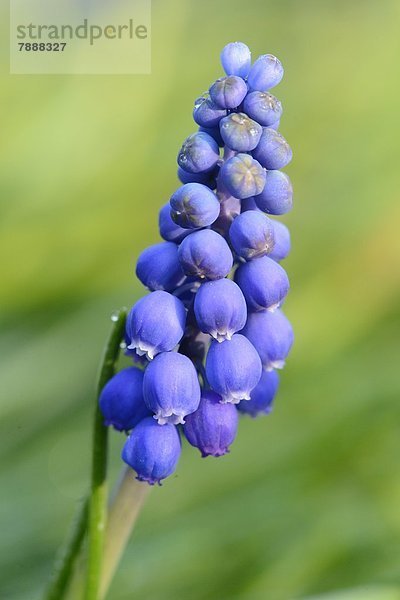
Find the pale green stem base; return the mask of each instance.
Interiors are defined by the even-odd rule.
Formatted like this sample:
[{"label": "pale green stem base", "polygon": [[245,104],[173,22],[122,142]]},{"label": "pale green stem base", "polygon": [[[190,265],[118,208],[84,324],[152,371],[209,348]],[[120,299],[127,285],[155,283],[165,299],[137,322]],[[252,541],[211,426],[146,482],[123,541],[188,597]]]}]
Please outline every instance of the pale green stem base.
[{"label": "pale green stem base", "polygon": [[127,467],[122,473],[121,478],[109,510],[108,516],[106,536],[100,585],[100,599],[106,598],[105,597],[121,557],[130,537],[134,524],[150,490],[150,486],[145,483],[136,481],[134,472]]}]

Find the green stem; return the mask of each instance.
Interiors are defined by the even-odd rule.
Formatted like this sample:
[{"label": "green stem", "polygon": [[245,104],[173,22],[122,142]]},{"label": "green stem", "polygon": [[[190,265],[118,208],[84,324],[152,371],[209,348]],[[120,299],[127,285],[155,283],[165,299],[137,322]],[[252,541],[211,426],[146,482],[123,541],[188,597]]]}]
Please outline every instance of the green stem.
[{"label": "green stem", "polygon": [[[85,600],[98,600],[99,595],[107,512],[107,463],[108,441],[108,429],[103,423],[103,417],[96,400],[93,431],[92,467],[91,488],[89,503],[88,538],[88,555]],[[114,375],[116,362],[118,357],[126,319],[126,310],[122,309],[117,313],[113,315],[113,327],[105,350],[98,381],[97,398],[109,379]]]},{"label": "green stem", "polygon": [[124,550],[129,540],[134,525],[141,509],[150,490],[150,486],[136,480],[134,472],[127,466],[122,473],[109,509],[104,554],[103,568],[101,576],[100,595],[101,599],[105,598],[110,584]]},{"label": "green stem", "polygon": [[60,600],[64,595],[68,585],[74,566],[75,560],[80,550],[85,534],[87,524],[88,504],[86,499],[79,507],[75,517],[68,537],[58,559],[57,559],[54,567],[54,571],[47,590],[44,596],[45,600]]}]

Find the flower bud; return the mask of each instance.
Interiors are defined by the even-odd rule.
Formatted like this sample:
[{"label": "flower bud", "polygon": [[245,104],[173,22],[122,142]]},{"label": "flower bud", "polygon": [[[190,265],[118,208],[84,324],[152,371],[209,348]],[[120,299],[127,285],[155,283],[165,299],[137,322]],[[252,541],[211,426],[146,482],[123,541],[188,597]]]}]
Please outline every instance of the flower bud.
[{"label": "flower bud", "polygon": [[135,428],[129,436],[123,448],[122,455],[123,461],[136,471],[138,480],[147,482],[151,485],[158,484],[164,479],[171,475],[175,471],[181,452],[181,445],[179,435],[176,427],[170,424],[162,426],[156,423],[153,418],[149,417],[142,420]]},{"label": "flower bud", "polygon": [[263,129],[258,146],[254,149],[253,154],[254,158],[264,167],[269,170],[276,170],[285,167],[292,159],[292,151],[287,141],[281,134],[270,127],[264,128]]},{"label": "flower bud", "polygon": [[241,289],[246,300],[247,305],[250,311],[274,310],[279,307],[289,291],[289,281],[285,270],[277,263],[273,260],[267,257],[261,257],[240,265],[235,274],[235,280]]},{"label": "flower bud", "polygon": [[290,233],[288,227],[279,221],[272,221],[273,223],[275,244],[269,256],[269,257],[278,262],[286,258],[290,252],[291,246],[291,242]]},{"label": "flower bud", "polygon": [[292,327],[289,321],[283,313],[278,309],[273,312],[267,311],[249,314],[246,325],[241,333],[249,339],[259,354],[264,369],[268,370],[284,368],[285,360],[292,346],[294,337]]},{"label": "flower bud", "polygon": [[178,254],[183,270],[186,275],[209,279],[219,279],[225,277],[231,271],[233,264],[233,257],[228,245],[222,236],[214,231],[205,228],[204,230],[196,231],[185,238],[179,247]]},{"label": "flower bud", "polygon": [[261,212],[256,203],[254,197],[248,197],[250,198],[243,199],[241,202],[241,213],[242,213],[253,210],[255,211],[259,211]]},{"label": "flower bud", "polygon": [[212,224],[218,217],[220,209],[220,205],[217,196],[207,187],[198,183],[188,183],[177,189],[170,199],[171,215],[173,221],[182,227],[192,229],[205,227]]},{"label": "flower bud", "polygon": [[205,96],[201,97],[196,100],[194,109],[193,113],[193,117],[195,121],[199,126],[207,128],[212,128],[218,126],[220,121],[227,113],[226,109],[222,109],[215,105],[211,100],[208,93]]},{"label": "flower bud", "polygon": [[241,77],[235,76],[231,76],[225,77],[219,79],[211,86],[209,91],[212,102],[217,106],[223,109],[232,109],[236,108],[241,104],[247,93],[247,86],[245,82]]},{"label": "flower bud", "polygon": [[171,207],[169,202],[160,209],[159,214],[159,231],[161,236],[164,240],[173,242],[178,243],[184,239],[190,232],[190,231],[181,227],[174,222],[171,217]]},{"label": "flower bud", "polygon": [[255,199],[257,206],[264,212],[275,215],[281,215],[287,213],[292,209],[293,201],[293,191],[291,182],[288,176],[281,171],[276,170],[266,172],[266,182],[263,191]]},{"label": "flower bud", "polygon": [[223,341],[221,344],[216,341],[212,341],[206,360],[206,374],[208,381],[215,392],[221,396],[223,402],[229,402],[235,404],[242,400],[249,400],[251,391],[257,384],[260,379],[262,370],[261,362],[257,352],[254,347],[247,338],[239,334],[235,334],[230,341]]},{"label": "flower bud", "polygon": [[261,212],[250,210],[239,215],[233,222],[229,231],[229,237],[236,254],[245,260],[249,260],[269,254],[274,246],[274,230],[272,221]]},{"label": "flower bud", "polygon": [[165,352],[158,355],[149,365],[145,371],[143,383],[143,392],[146,405],[154,414],[160,425],[168,423],[176,424],[184,422],[184,417],[197,409],[200,401],[200,388],[196,371],[191,360],[182,354],[175,352]]},{"label": "flower bud", "polygon": [[251,63],[251,53],[247,45],[241,42],[234,42],[226,45],[221,52],[221,62],[225,72],[228,76],[235,75],[245,79],[250,71]]},{"label": "flower bud", "polygon": [[257,58],[250,70],[248,77],[248,84],[251,89],[264,92],[276,86],[282,79],[284,72],[281,62],[274,56],[270,54],[266,54]]},{"label": "flower bud", "polygon": [[280,124],[280,120],[277,120],[276,122],[271,125],[268,126],[269,128],[274,130],[277,131],[278,131]]},{"label": "flower bud", "polygon": [[241,208],[241,201],[233,196],[223,196],[220,200],[220,210],[219,215],[216,221],[212,224],[212,229],[217,232],[224,237],[226,237],[228,233],[231,224],[236,217],[240,214]]},{"label": "flower bud", "polygon": [[238,152],[248,152],[254,149],[259,143],[262,132],[262,127],[255,121],[250,118],[244,113],[232,113],[220,120],[220,129],[221,135],[226,145],[231,149]]},{"label": "flower bud", "polygon": [[195,297],[194,304],[194,310],[197,323],[201,331],[210,335],[219,342],[231,339],[234,333],[241,330],[245,326],[247,315],[247,309],[244,297],[239,287],[232,281],[228,279],[221,279],[205,283],[201,285]]},{"label": "flower bud", "polygon": [[248,94],[245,99],[243,105],[244,112],[261,125],[267,127],[274,125],[281,118],[282,112],[282,106],[279,100],[271,94],[267,92],[254,91]]},{"label": "flower bud", "polygon": [[[215,141],[219,147],[223,147],[224,146],[224,142],[221,136],[220,132],[219,125],[218,126],[211,128],[203,127],[199,127],[198,131],[203,132],[211,136]],[[218,164],[217,164],[215,169],[219,170]]]},{"label": "flower bud", "polygon": [[248,414],[253,418],[263,414],[268,414],[272,411],[273,403],[279,384],[279,377],[277,371],[263,371],[260,381],[255,388],[251,392],[249,401],[242,401],[237,405],[237,409],[242,413]]},{"label": "flower bud", "polygon": [[139,421],[152,414],[151,413],[144,402],[143,395],[143,371],[136,367],[131,366],[122,370],[112,377],[106,384],[102,390],[99,399],[99,405],[104,418],[104,424],[108,426],[112,425],[117,431],[128,431],[135,427]]},{"label": "flower bud", "polygon": [[184,306],[180,300],[165,291],[154,291],[136,302],[128,314],[126,326],[126,333],[130,343],[127,349],[135,349],[139,356],[146,355],[150,361],[160,352],[165,352],[173,350],[183,336],[185,327],[186,313]]},{"label": "flower bud", "polygon": [[185,435],[190,444],[200,450],[202,457],[212,456],[217,457],[221,456],[229,452],[229,447],[233,442],[237,432],[238,422],[238,414],[234,405],[227,403],[221,403],[221,397],[211,391],[203,391],[198,409],[193,413],[187,416],[185,424],[183,428]]},{"label": "flower bud", "polygon": [[190,173],[197,173],[211,171],[216,165],[219,159],[219,146],[211,136],[203,132],[196,132],[188,137],[183,144],[178,156],[178,165],[184,170]]},{"label": "flower bud", "polygon": [[232,196],[242,199],[257,195],[263,191],[266,177],[266,173],[258,161],[253,159],[250,155],[241,153],[228,159],[221,168],[220,173],[220,177],[223,185]]},{"label": "flower bud", "polygon": [[178,247],[172,242],[166,241],[150,246],[141,253],[138,259],[136,269],[136,274],[139,280],[148,288],[152,291],[158,290],[173,291],[184,281],[185,277],[178,258]]},{"label": "flower bud", "polygon": [[[182,184],[191,183],[200,183],[207,186],[211,189],[215,189],[216,185],[216,176],[219,172],[219,168],[216,164],[216,167],[210,171],[205,172],[193,173],[188,172],[178,166],[177,175]],[[209,129],[206,133],[212,136],[209,132],[214,131]],[[219,128],[218,131],[219,134]]]}]

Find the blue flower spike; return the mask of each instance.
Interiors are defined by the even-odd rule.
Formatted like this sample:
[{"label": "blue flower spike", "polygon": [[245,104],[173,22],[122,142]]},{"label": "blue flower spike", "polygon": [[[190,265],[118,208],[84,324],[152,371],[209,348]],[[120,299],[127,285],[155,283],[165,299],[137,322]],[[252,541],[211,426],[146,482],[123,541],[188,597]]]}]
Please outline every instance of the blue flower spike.
[{"label": "blue flower spike", "polygon": [[159,229],[162,242],[154,244],[140,254],[136,268],[137,277],[150,292],[135,303],[128,315],[126,327],[126,354],[136,356],[137,366],[123,369],[107,383],[99,400],[105,423],[120,431],[130,432],[122,453],[123,460],[135,470],[138,479],[152,485],[159,483],[175,471],[181,451],[178,427],[183,431],[185,439],[204,456],[225,456],[237,436],[239,417],[246,414],[253,418],[271,413],[279,385],[278,370],[284,367],[293,343],[293,328],[281,309],[289,290],[289,278],[280,263],[290,252],[290,233],[286,225],[275,219],[293,209],[293,190],[289,176],[282,171],[292,160],[292,151],[287,141],[278,131],[283,113],[281,100],[269,91],[280,83],[284,73],[282,63],[273,54],[265,54],[252,61],[250,49],[243,42],[230,42],[221,51],[221,62],[224,72],[194,103],[193,116],[196,131],[184,141],[177,158],[179,186],[159,212]]}]

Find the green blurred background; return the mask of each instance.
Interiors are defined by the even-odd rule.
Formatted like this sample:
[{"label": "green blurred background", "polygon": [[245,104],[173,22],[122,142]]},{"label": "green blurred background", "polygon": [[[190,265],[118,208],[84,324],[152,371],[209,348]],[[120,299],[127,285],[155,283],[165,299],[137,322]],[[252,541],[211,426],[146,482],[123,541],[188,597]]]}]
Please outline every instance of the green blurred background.
[{"label": "green blurred background", "polygon": [[[134,277],[134,262],[142,248],[157,241],[157,211],[177,186],[175,156],[182,140],[194,129],[191,118],[192,102],[221,72],[218,53],[228,41],[244,40],[256,55],[271,51],[283,61],[287,76],[276,91],[285,108],[281,129],[295,150],[293,163],[288,169],[296,190],[295,210],[284,220],[292,228],[293,252],[286,265],[293,286],[286,308],[296,330],[296,345],[285,370],[274,415],[257,421],[242,419],[239,436],[230,455],[219,460],[205,460],[186,446],[176,476],[151,493],[111,589],[109,599],[173,600],[288,599],[392,600],[400,598],[400,451],[399,302],[400,298],[399,101],[400,6],[397,0],[354,1],[154,0],[151,76],[9,76],[4,45],[0,94],[2,110],[0,171],[2,284],[1,399],[1,599],[33,600],[40,597],[55,551],[66,532],[76,504],[87,490],[90,453],[90,428],[96,370],[113,309],[133,303],[143,292]],[[119,472],[122,438],[113,432],[111,452],[112,480]],[[7,11],[3,5],[1,29],[6,44]]]}]

